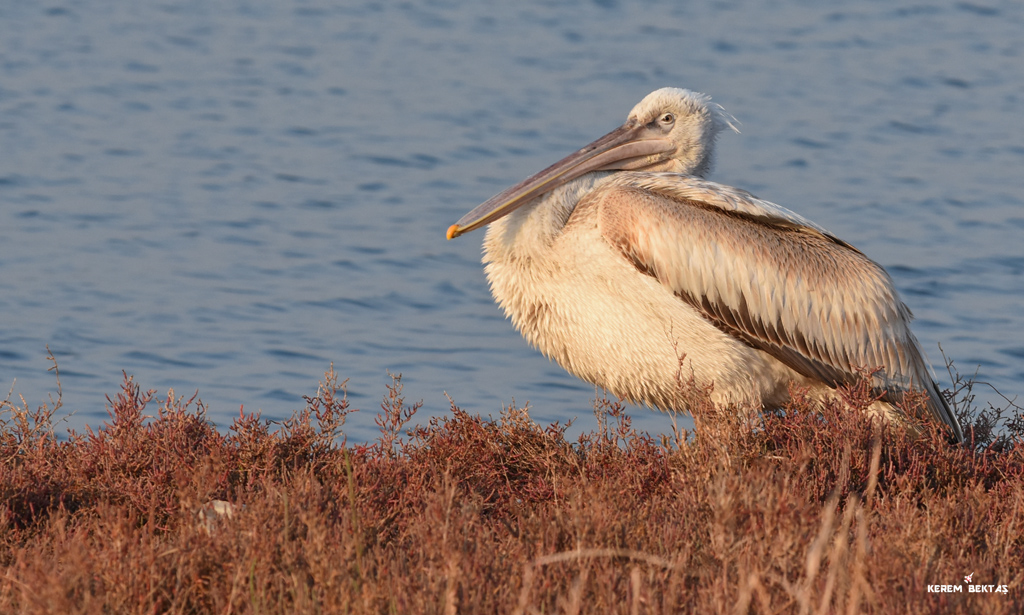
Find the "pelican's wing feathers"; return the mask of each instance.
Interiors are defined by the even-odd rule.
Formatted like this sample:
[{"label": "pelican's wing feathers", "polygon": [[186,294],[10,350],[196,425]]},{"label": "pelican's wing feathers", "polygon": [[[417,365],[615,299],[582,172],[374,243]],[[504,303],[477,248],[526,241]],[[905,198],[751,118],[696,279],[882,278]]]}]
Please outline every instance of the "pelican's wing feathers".
[{"label": "pelican's wing feathers", "polygon": [[654,277],[721,330],[775,357],[797,372],[834,386],[852,381],[860,369],[883,368],[874,381],[888,402],[898,402],[911,387],[928,393],[930,411],[960,435],[959,426],[935,384],[918,343],[908,327],[912,315],[901,300],[888,274],[877,264],[824,229],[786,209],[740,190],[689,176],[666,173],[621,172],[609,177],[580,206],[597,207],[599,228],[604,238],[639,270]]}]

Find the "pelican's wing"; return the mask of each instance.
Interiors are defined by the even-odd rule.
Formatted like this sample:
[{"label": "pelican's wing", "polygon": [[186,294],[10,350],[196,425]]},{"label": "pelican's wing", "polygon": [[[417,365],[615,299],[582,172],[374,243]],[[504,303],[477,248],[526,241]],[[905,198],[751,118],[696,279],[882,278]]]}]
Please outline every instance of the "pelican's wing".
[{"label": "pelican's wing", "polygon": [[906,390],[913,388],[928,392],[931,412],[961,436],[959,426],[938,390],[920,348],[908,326],[912,316],[899,297],[888,274],[881,267],[822,228],[780,206],[756,198],[746,192],[696,178],[674,174],[625,172],[612,175],[580,206],[597,207],[601,234],[641,271],[652,276],[723,331],[771,355],[799,373],[834,386],[855,380],[857,370],[883,368],[874,381],[889,402],[898,402]]}]

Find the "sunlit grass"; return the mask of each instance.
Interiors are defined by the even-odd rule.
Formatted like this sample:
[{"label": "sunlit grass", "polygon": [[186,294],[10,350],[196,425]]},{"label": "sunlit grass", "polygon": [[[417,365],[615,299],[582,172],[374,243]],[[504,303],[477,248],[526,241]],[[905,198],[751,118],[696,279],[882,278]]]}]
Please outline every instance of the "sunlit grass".
[{"label": "sunlit grass", "polygon": [[[1024,454],[1019,408],[974,409],[970,383],[956,378],[956,407],[970,439],[964,446],[951,445],[941,428],[924,424],[918,436],[872,421],[862,410],[873,400],[866,384],[843,390],[843,400],[821,406],[801,397],[780,412],[744,418],[712,406],[703,391],[693,390],[695,429],[656,436],[635,432],[622,404],[596,399],[597,429],[567,442],[565,425],[539,426],[520,408],[504,408],[497,419],[481,419],[452,403],[449,414],[415,427],[418,405],[405,402],[398,376],[383,394],[375,442],[352,445],[344,438],[345,417],[354,411],[332,369],[302,411],[280,424],[241,414],[223,434],[207,420],[202,402],[146,393],[129,376],[110,404],[110,421],[100,428],[57,439],[52,421],[61,396],[37,409],[8,397],[0,415],[0,612],[7,613],[861,613],[1018,613],[1024,605]],[[961,583],[972,572],[974,584],[1006,585],[1009,593],[928,593],[928,585]]]}]

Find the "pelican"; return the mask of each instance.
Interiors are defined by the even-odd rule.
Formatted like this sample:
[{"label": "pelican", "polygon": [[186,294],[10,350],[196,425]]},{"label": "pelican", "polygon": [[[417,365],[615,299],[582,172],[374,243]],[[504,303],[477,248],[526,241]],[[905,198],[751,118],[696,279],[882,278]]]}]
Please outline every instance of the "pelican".
[{"label": "pelican", "polygon": [[651,93],[631,110],[624,125],[476,207],[447,230],[448,240],[488,225],[484,246],[485,271],[494,297],[528,342],[576,376],[625,399],[664,410],[687,411],[687,397],[680,384],[680,374],[710,388],[713,403],[760,409],[783,406],[793,383],[820,398],[833,394],[838,386],[855,381],[864,370],[878,370],[870,377],[879,399],[870,409],[900,422],[906,416],[898,406],[911,389],[925,392],[927,411],[947,426],[959,442],[964,438],[959,423],[937,387],[922,349],[909,327],[912,316],[885,270],[852,246],[800,215],[739,189],[708,181],[717,135],[735,120],[706,95],[683,89],[664,88]]}]

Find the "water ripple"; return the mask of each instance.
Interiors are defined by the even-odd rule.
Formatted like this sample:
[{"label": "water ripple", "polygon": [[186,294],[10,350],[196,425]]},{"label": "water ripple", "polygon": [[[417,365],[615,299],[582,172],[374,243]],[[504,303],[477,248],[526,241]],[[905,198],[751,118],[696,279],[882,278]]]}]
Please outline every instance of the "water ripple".
[{"label": "water ripple", "polygon": [[[9,3],[0,22],[0,280],[6,329],[0,333],[0,364],[28,400],[44,400],[56,385],[44,355],[49,343],[61,367],[65,406],[77,412],[72,424],[105,419],[105,396],[117,392],[124,368],[145,388],[199,390],[217,424],[230,424],[240,405],[259,405],[272,417],[287,417],[333,361],[358,402],[374,409],[392,368],[404,371],[409,399],[425,399],[427,412],[447,413],[447,391],[467,410],[488,413],[513,399],[530,400],[541,418],[589,417],[593,388],[569,376],[522,341],[490,296],[480,262],[481,231],[448,243],[443,230],[479,202],[616,126],[640,97],[656,87],[674,85],[706,91],[742,121],[743,134],[722,134],[716,178],[789,206],[830,228],[887,267],[916,315],[915,332],[933,357],[938,343],[963,366],[1006,392],[1021,388],[1024,339],[1020,108],[1023,7],[1018,4],[892,2],[842,7],[801,2],[666,4],[647,11],[628,11],[622,2],[564,4],[376,3],[295,6],[259,1],[233,7],[214,3],[109,3],[90,8]],[[352,433],[373,433],[372,415],[352,419]],[[663,416],[636,412],[657,429]]]}]

